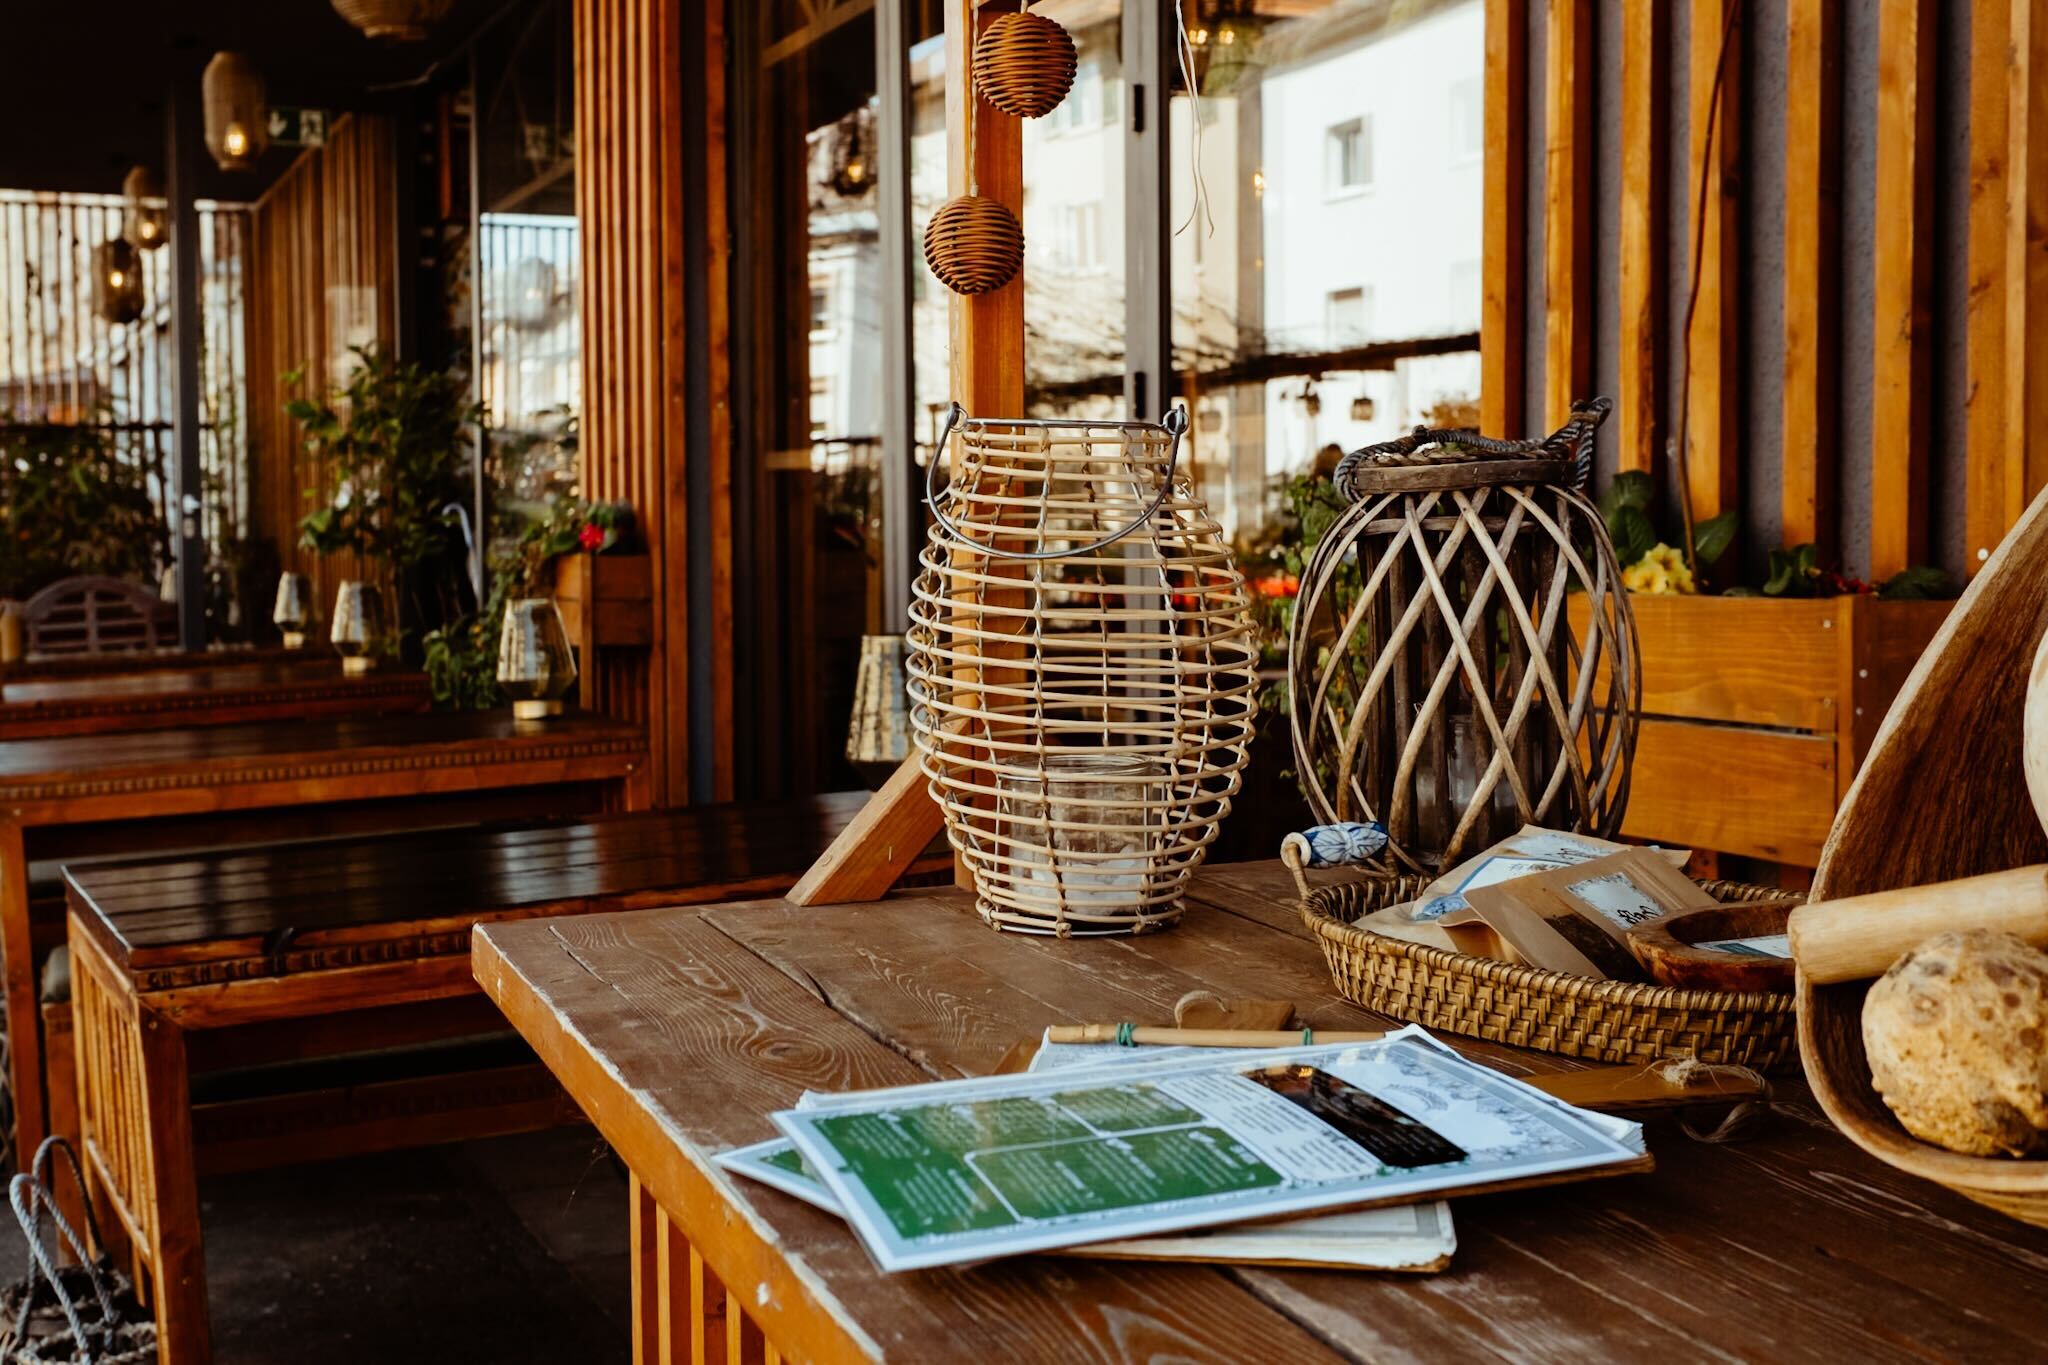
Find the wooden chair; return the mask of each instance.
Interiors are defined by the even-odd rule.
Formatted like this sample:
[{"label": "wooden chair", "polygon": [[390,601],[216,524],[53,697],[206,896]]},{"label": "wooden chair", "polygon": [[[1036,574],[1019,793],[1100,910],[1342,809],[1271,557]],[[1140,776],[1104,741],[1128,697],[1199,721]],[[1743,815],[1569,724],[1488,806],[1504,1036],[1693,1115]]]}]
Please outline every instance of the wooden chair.
[{"label": "wooden chair", "polygon": [[27,654],[32,658],[44,655],[78,655],[167,648],[177,645],[176,607],[135,584],[108,577],[80,576],[54,582],[29,598],[23,609]]}]

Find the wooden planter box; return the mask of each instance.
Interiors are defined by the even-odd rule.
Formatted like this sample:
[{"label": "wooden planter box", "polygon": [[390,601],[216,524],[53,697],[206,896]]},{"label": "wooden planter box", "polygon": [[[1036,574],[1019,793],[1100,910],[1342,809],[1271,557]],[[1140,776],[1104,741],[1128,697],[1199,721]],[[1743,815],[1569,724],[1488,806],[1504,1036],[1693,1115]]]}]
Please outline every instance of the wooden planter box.
[{"label": "wooden planter box", "polygon": [[600,665],[598,648],[651,648],[654,642],[651,561],[647,554],[601,554],[579,553],[563,556],[554,562],[554,595],[579,664],[579,697],[586,710],[595,706]]},{"label": "wooden planter box", "polygon": [[[1816,866],[1834,815],[1893,698],[1952,604],[1849,597],[1804,600],[1632,596],[1643,656],[1643,716],[1623,833],[1631,837],[1808,867]],[[1584,601],[1573,602],[1574,625],[1583,630]]]}]

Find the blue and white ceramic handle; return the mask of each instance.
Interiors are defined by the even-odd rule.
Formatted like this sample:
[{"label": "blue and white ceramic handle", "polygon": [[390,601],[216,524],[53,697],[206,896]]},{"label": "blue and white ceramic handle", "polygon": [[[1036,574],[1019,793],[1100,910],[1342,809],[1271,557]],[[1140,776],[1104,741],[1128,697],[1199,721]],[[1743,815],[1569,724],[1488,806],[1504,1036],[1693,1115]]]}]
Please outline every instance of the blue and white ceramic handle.
[{"label": "blue and white ceramic handle", "polygon": [[1317,826],[1285,836],[1281,848],[1281,858],[1292,872],[1304,896],[1309,893],[1304,873],[1306,869],[1368,864],[1387,847],[1388,839],[1385,827],[1376,822],[1345,822]]}]

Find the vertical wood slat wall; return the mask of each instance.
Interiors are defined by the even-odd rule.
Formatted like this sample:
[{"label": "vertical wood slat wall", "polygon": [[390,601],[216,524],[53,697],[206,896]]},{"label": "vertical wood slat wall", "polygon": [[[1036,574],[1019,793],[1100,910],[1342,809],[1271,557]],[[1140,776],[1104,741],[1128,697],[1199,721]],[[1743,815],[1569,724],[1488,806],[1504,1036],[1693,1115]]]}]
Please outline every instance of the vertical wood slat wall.
[{"label": "vertical wood slat wall", "polygon": [[655,640],[652,650],[606,649],[595,661],[599,709],[649,726],[656,804],[679,804],[689,796],[689,652],[684,313],[683,139],[682,0],[576,0],[574,13],[577,146],[577,210],[581,231],[581,323],[584,384],[581,445],[584,491],[592,498],[631,504],[651,556]]},{"label": "vertical wood slat wall", "polygon": [[[2048,0],[1982,0],[1971,6],[1888,0],[1861,7],[1836,0],[1694,0],[1687,6],[1592,0],[1487,0],[1482,420],[1489,430],[1521,435],[1558,418],[1560,405],[1583,390],[1616,396],[1620,410],[1601,435],[1601,470],[1648,469],[1665,489],[1659,525],[1674,540],[1680,527],[1668,447],[1683,413],[1695,514],[1739,511],[1749,578],[1768,549],[1813,541],[1859,576],[1881,578],[1919,561],[1969,574],[2047,478],[2048,415]],[[1717,65],[1725,65],[1712,148],[1705,136]],[[1611,90],[1617,117],[1587,125]],[[1702,261],[1696,303],[1690,296],[1695,241]]]},{"label": "vertical wood slat wall", "polygon": [[[352,341],[392,341],[396,306],[394,127],[386,117],[351,114],[335,121],[326,146],[308,149],[252,208],[245,288],[251,536],[274,545],[283,569],[309,574],[323,623],[329,616],[337,583],[364,572],[354,555],[323,557],[298,547],[297,522],[311,507],[303,494],[317,476],[302,457],[300,427],[282,411],[288,397],[318,397],[349,368],[341,348]],[[303,368],[304,378],[298,385],[287,384],[286,375]]]}]

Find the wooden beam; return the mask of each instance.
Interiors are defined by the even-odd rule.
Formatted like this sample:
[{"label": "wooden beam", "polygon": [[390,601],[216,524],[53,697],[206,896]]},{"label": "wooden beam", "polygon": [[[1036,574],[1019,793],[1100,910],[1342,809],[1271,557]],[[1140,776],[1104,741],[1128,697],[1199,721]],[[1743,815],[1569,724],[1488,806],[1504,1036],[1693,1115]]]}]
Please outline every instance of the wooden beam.
[{"label": "wooden beam", "polygon": [[1965,540],[1969,572],[1974,573],[2010,524],[2008,502],[2014,488],[2005,474],[2010,455],[2005,436],[2008,408],[2005,391],[2009,361],[2006,343],[2008,312],[2015,300],[2006,286],[2011,235],[2008,222],[2015,177],[2024,183],[2025,172],[2009,159],[2014,128],[2008,114],[2014,94],[2007,71],[2025,68],[2013,43],[2014,5],[1993,2],[1973,9],[1970,31],[1969,191],[1967,225],[1967,279],[1965,345]]},{"label": "wooden beam", "polygon": [[1594,123],[1598,78],[1594,61],[1594,0],[1549,0],[1545,81],[1545,425],[1555,428],[1569,420],[1572,401],[1589,393],[1593,381],[1595,284],[1593,191],[1596,150]]},{"label": "wooden beam", "polygon": [[1839,462],[1837,425],[1839,364],[1839,0],[1788,0],[1786,20],[1787,77],[1784,240],[1783,364],[1781,450],[1781,545],[1788,547],[1814,542],[1828,552],[1834,549]]},{"label": "wooden beam", "polygon": [[1481,428],[1491,436],[1522,436],[1525,424],[1523,398],[1526,289],[1524,248],[1527,228],[1526,103],[1528,55],[1528,16],[1526,0],[1485,0],[1484,152],[1482,233]]},{"label": "wooden beam", "polygon": [[1938,6],[1931,0],[1883,0],[1880,8],[1876,145],[1875,294],[1871,500],[1868,574],[1880,580],[1926,557],[1928,541],[1927,458],[1933,398],[1932,286],[1935,249],[1933,191]]},{"label": "wooden beam", "polygon": [[1710,518],[1738,501],[1741,464],[1740,364],[1739,205],[1734,185],[1740,167],[1740,0],[1695,0],[1690,11],[1689,67],[1688,248],[1698,250],[1698,261],[1687,263],[1699,276],[1687,345],[1687,460],[1690,503],[1695,520]]},{"label": "wooden beam", "polygon": [[1617,410],[1618,468],[1650,472],[1657,467],[1663,427],[1658,378],[1663,371],[1664,333],[1667,143],[1669,12],[1663,4],[1634,4],[1622,6],[1621,53],[1621,155]]},{"label": "wooden beam", "polygon": [[[2006,414],[2002,432],[2005,526],[2016,524],[2048,478],[2048,373],[2048,0],[2008,0],[2010,11],[2007,27],[2011,61],[2006,69],[2008,130],[2005,274],[2001,283],[2007,296],[2004,324],[2005,368],[2002,385]],[[1973,540],[1969,548],[1974,562],[1979,545]]]}]

